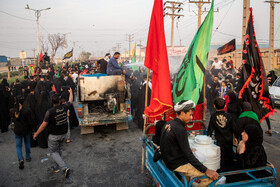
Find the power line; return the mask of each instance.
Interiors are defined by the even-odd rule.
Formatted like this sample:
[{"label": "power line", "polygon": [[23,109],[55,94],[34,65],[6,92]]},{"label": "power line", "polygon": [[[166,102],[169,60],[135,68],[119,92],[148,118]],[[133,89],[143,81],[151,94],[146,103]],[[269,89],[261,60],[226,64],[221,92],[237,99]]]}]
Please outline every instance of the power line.
[{"label": "power line", "polygon": [[50,33],[40,24],[39,24],[42,29],[45,30],[49,35]]},{"label": "power line", "polygon": [[8,15],[22,20],[31,21],[37,21],[35,20],[29,19],[20,17],[6,12],[1,10],[0,11],[0,12]]},{"label": "power line", "polygon": [[215,31],[214,32],[212,36],[213,37],[216,31],[217,31],[224,20],[228,13],[235,1],[236,0],[232,0],[234,1],[230,1],[233,3],[231,5],[224,16],[223,17],[221,21],[218,26],[217,26]]}]

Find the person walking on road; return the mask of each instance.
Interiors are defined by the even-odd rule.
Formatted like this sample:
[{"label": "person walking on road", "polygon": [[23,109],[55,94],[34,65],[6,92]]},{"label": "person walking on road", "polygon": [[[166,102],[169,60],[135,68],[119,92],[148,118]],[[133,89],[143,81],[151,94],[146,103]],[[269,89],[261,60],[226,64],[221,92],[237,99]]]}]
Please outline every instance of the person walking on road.
[{"label": "person walking on road", "polygon": [[31,111],[27,108],[23,106],[24,98],[24,97],[20,95],[16,97],[15,107],[10,110],[10,114],[12,118],[12,120],[14,124],[14,130],[16,143],[16,147],[17,155],[19,163],[19,169],[24,169],[24,159],[22,151],[22,140],[24,139],[25,148],[26,154],[26,161],[29,162],[31,161],[30,151],[31,129],[32,124],[34,123],[31,116]]},{"label": "person walking on road", "polygon": [[53,105],[53,107],[49,109],[46,113],[43,121],[41,125],[37,131],[33,136],[33,139],[37,139],[35,138],[48,126],[49,133],[48,142],[48,148],[52,158],[56,164],[57,165],[53,168],[55,172],[60,172],[59,167],[64,173],[66,179],[70,176],[70,170],[62,159],[62,146],[65,139],[67,135],[68,130],[67,113],[69,107],[73,101],[73,97],[72,90],[70,87],[68,91],[70,95],[69,97],[69,101],[65,104],[61,105],[60,102],[59,96],[55,93],[51,98]]}]

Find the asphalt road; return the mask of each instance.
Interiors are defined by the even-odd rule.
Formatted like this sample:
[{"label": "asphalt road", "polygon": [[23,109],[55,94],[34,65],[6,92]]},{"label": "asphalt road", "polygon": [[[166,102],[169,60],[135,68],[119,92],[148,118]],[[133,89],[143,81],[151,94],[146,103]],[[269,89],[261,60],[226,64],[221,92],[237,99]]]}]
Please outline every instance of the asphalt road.
[{"label": "asphalt road", "polygon": [[[73,142],[64,145],[63,158],[72,171],[71,175],[71,179],[65,179],[62,173],[53,173],[50,168],[52,164],[51,158],[47,156],[47,149],[43,149],[38,147],[31,149],[32,162],[25,164],[25,170],[19,170],[17,160],[14,136],[12,131],[0,134],[0,187],[17,186],[39,186],[43,187],[58,186],[119,186],[123,187],[128,186],[152,186],[152,180],[150,175],[141,174],[140,170],[141,160],[141,145],[142,143],[140,139],[142,132],[138,129],[134,123],[131,123],[129,130],[119,131],[115,131],[113,126],[109,126],[105,128],[101,127],[97,128],[95,134],[84,135],[80,135],[80,128],[71,129],[71,137]],[[272,128],[274,131],[273,136],[264,135],[264,145],[269,161],[273,163],[277,171],[277,186],[280,185],[280,134],[276,134],[279,130],[280,111],[278,108],[278,113],[271,117]],[[266,122],[262,123],[264,131],[267,129]],[[40,161],[45,158],[49,159],[42,163]]]},{"label": "asphalt road", "polygon": [[[78,128],[71,130],[71,137],[73,142],[64,145],[63,158],[67,165],[71,168],[72,172],[71,176],[72,180],[65,179],[62,173],[55,173],[49,168],[53,165],[51,159],[47,155],[47,149],[43,149],[38,147],[31,149],[32,162],[25,162],[25,170],[19,170],[18,165],[15,146],[15,142],[12,131],[0,135],[0,186],[39,186],[43,187],[64,186],[102,186],[106,187],[111,186],[144,186],[151,186],[152,182],[151,177],[140,173],[141,159],[141,142],[140,140],[141,132],[134,124],[130,124],[130,129],[122,131],[115,131],[113,126],[109,126],[105,128],[99,127],[95,134],[84,135],[80,135],[80,129]],[[42,163],[40,162],[43,158],[48,158],[50,159]]]}]

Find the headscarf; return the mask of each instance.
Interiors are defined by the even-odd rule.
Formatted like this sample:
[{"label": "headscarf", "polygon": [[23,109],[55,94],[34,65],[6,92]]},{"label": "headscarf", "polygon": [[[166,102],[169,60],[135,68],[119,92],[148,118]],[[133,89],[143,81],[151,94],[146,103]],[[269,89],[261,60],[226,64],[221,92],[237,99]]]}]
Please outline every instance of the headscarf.
[{"label": "headscarf", "polygon": [[252,105],[248,102],[244,102],[243,105],[243,111],[252,111]]},{"label": "headscarf", "polygon": [[248,136],[248,140],[246,142],[246,147],[253,147],[257,146],[262,145],[263,141],[263,132],[261,127],[259,126],[257,126],[253,124],[248,124],[250,125],[246,125],[244,130],[247,134]]}]

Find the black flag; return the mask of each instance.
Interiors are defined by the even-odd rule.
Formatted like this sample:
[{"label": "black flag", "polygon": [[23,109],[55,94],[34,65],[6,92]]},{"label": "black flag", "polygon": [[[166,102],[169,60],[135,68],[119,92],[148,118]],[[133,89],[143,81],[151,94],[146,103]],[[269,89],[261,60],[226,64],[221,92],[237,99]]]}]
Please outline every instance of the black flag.
[{"label": "black flag", "polygon": [[235,51],[236,47],[236,40],[234,39],[224,45],[220,47],[217,49],[218,55],[220,55],[225,54],[230,52]]},{"label": "black flag", "polygon": [[64,55],[63,61],[65,59],[71,58],[73,55],[73,47],[72,50]]},{"label": "black flag", "polygon": [[250,103],[251,103],[254,112],[258,115],[260,122],[270,115],[276,112],[271,105],[268,88],[268,83],[263,63],[259,49],[256,39],[253,23],[252,8],[250,8],[250,14],[248,22],[247,30],[245,36],[243,46],[243,53],[242,55],[243,61],[241,73],[242,74],[241,79],[243,86],[239,93],[239,98]]}]

